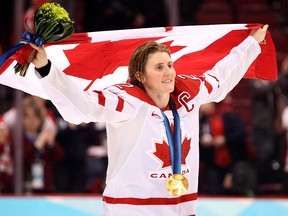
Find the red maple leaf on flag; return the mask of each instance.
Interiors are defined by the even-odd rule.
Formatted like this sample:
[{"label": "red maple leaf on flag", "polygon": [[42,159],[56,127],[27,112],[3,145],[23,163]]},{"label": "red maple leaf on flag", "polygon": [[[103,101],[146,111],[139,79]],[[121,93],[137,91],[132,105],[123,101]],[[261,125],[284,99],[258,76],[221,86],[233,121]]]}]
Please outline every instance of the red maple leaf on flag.
[{"label": "red maple leaf on flag", "polygon": [[[157,158],[163,162],[162,167],[163,168],[171,166],[171,162],[169,145],[163,140],[163,143],[155,143],[156,151],[152,153],[157,157]],[[186,136],[182,143],[182,149],[181,164],[186,164],[185,160],[190,150],[190,139],[187,139]]]},{"label": "red maple leaf on flag", "polygon": [[[69,50],[63,50],[71,65],[64,70],[66,74],[78,77],[93,81],[89,86],[98,78],[101,78],[106,75],[111,74],[120,66],[128,66],[129,60],[132,53],[137,47],[148,41],[156,41],[162,38],[143,38],[141,39],[128,39],[116,41],[92,42],[81,43],[73,49]],[[171,53],[176,52],[181,49],[183,49],[183,46],[171,46],[172,41],[164,43],[170,48]]]}]

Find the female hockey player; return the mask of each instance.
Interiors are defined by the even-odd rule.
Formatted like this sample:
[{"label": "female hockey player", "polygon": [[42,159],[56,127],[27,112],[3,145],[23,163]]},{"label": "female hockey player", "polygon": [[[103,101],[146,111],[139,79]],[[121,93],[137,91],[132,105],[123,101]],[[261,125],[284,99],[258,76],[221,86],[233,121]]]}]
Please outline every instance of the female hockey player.
[{"label": "female hockey player", "polygon": [[100,91],[87,92],[77,88],[64,73],[48,60],[44,48],[30,44],[38,53],[32,62],[35,66],[37,75],[48,96],[66,121],[76,124],[83,122],[106,122],[109,164],[107,172],[106,187],[103,194],[104,214],[113,216],[164,215],[174,216],[185,215],[195,215],[197,198],[199,154],[198,152],[199,108],[201,104],[224,99],[227,93],[241,80],[248,68],[261,52],[260,44],[265,38],[268,25],[264,25],[262,29],[252,30],[249,36],[211,69],[201,76],[183,75],[175,72],[168,47],[154,42],[145,43],[135,50],[131,57],[129,64],[129,83],[114,85]]}]

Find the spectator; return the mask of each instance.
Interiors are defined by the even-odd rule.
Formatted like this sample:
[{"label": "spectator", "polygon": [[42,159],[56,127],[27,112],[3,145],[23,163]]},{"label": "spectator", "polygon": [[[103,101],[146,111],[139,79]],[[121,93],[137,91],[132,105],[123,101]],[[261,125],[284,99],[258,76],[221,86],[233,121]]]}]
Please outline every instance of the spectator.
[{"label": "spectator", "polygon": [[[44,124],[42,128],[42,132],[45,133],[45,131],[50,131],[55,134],[56,134],[57,128],[57,126],[54,119],[54,114],[47,109],[46,106],[46,102],[44,99],[34,96],[29,95],[25,95],[22,102],[22,106],[24,107],[30,103],[32,101],[31,100],[39,106],[42,113],[44,117]],[[3,113],[3,120],[10,130],[14,130],[13,129],[16,123],[16,118],[17,110],[15,107],[11,107],[10,109]],[[52,138],[51,142],[55,141]]]},{"label": "spectator", "polygon": [[107,165],[108,165],[107,148],[106,125],[102,123],[94,123],[97,136],[97,143],[96,141],[94,145],[89,146],[86,152],[87,155],[85,169],[85,180],[86,178],[85,184],[86,190],[89,192],[97,193],[102,193],[104,189],[105,185],[105,181]]},{"label": "spectator", "polygon": [[41,193],[39,192],[48,193],[55,192],[54,174],[55,162],[60,160],[63,156],[63,152],[60,146],[54,141],[55,135],[55,131],[51,130],[42,130],[45,121],[45,117],[42,109],[38,105],[34,97],[26,97],[25,102],[23,106],[23,115],[22,119],[23,133],[23,166],[24,164],[23,173],[24,186],[25,192]]},{"label": "spectator", "polygon": [[247,161],[246,154],[246,130],[244,124],[238,115],[237,115],[231,111],[224,111],[220,110],[218,104],[214,103],[209,103],[201,106],[200,111],[200,162],[201,166],[200,173],[200,180],[199,189],[201,193],[216,194],[234,194],[249,195],[254,190],[255,184],[255,174],[253,169]]},{"label": "spectator", "polygon": [[[283,159],[283,132],[281,128],[281,113],[280,101],[283,94],[287,93],[288,79],[287,73],[281,71],[285,71],[284,69],[285,61],[283,61],[282,70],[281,68],[277,82],[270,82],[263,80],[249,80],[248,85],[252,103],[252,131],[251,135],[252,141],[257,148],[258,156],[257,164],[258,180],[260,190],[259,193],[266,193],[265,185],[270,184],[278,183],[282,182],[282,171],[281,167]],[[262,190],[262,186],[265,188]]]},{"label": "spectator", "polygon": [[103,150],[101,132],[95,129],[94,124],[85,124],[75,125],[69,123],[67,127],[59,130],[56,139],[65,151],[65,155],[64,160],[59,163],[56,170],[57,182],[57,192],[66,193],[75,192],[73,193],[94,192],[101,192],[101,183],[98,188],[93,188],[95,181],[98,180],[102,181],[106,170],[106,163],[105,159],[106,155],[106,147]]}]

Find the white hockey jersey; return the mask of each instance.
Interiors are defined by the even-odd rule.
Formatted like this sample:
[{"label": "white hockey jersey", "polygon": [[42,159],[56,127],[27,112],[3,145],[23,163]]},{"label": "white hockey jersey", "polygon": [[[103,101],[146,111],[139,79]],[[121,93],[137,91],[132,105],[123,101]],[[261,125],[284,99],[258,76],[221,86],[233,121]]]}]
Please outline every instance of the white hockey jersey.
[{"label": "white hockey jersey", "polygon": [[[107,172],[106,187],[103,195],[104,215],[123,216],[162,215],[177,216],[196,215],[196,208],[198,179],[199,151],[198,147],[199,115],[199,108],[201,104],[214,101],[221,101],[226,95],[241,79],[250,65],[261,52],[260,45],[250,36],[238,46],[231,50],[230,54],[217,63],[211,70],[198,77],[191,75],[177,75],[175,85],[175,91],[170,95],[179,113],[181,123],[182,151],[181,172],[189,181],[189,188],[185,195],[175,197],[169,194],[165,186],[167,178],[172,174],[169,148],[165,130],[164,121],[160,110],[146,93],[138,87],[127,84],[122,84],[111,86],[102,91],[86,92],[79,89],[70,82],[68,77],[52,65],[49,75],[39,80],[47,94],[65,120],[69,122],[78,124],[82,122],[107,122],[107,139],[109,163]],[[173,116],[170,109],[164,111],[171,124],[173,124]]]}]

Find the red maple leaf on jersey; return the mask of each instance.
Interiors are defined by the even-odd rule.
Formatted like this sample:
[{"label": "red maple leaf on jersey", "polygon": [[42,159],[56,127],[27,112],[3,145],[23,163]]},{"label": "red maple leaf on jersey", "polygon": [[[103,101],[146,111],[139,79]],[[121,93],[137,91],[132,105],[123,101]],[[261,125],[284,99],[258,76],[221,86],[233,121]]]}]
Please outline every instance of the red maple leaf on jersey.
[{"label": "red maple leaf on jersey", "polygon": [[163,143],[162,144],[160,143],[155,143],[156,149],[156,150],[153,154],[163,162],[162,167],[163,168],[170,166],[171,166],[170,150],[168,145],[163,139]]},{"label": "red maple leaf on jersey", "polygon": [[[155,143],[156,149],[156,151],[152,153],[163,162],[162,167],[163,168],[171,166],[171,162],[169,145],[163,140],[163,143]],[[185,138],[183,141],[181,146],[182,148],[181,164],[186,164],[186,162],[185,161],[190,149],[190,139],[187,139],[185,136]]]}]

